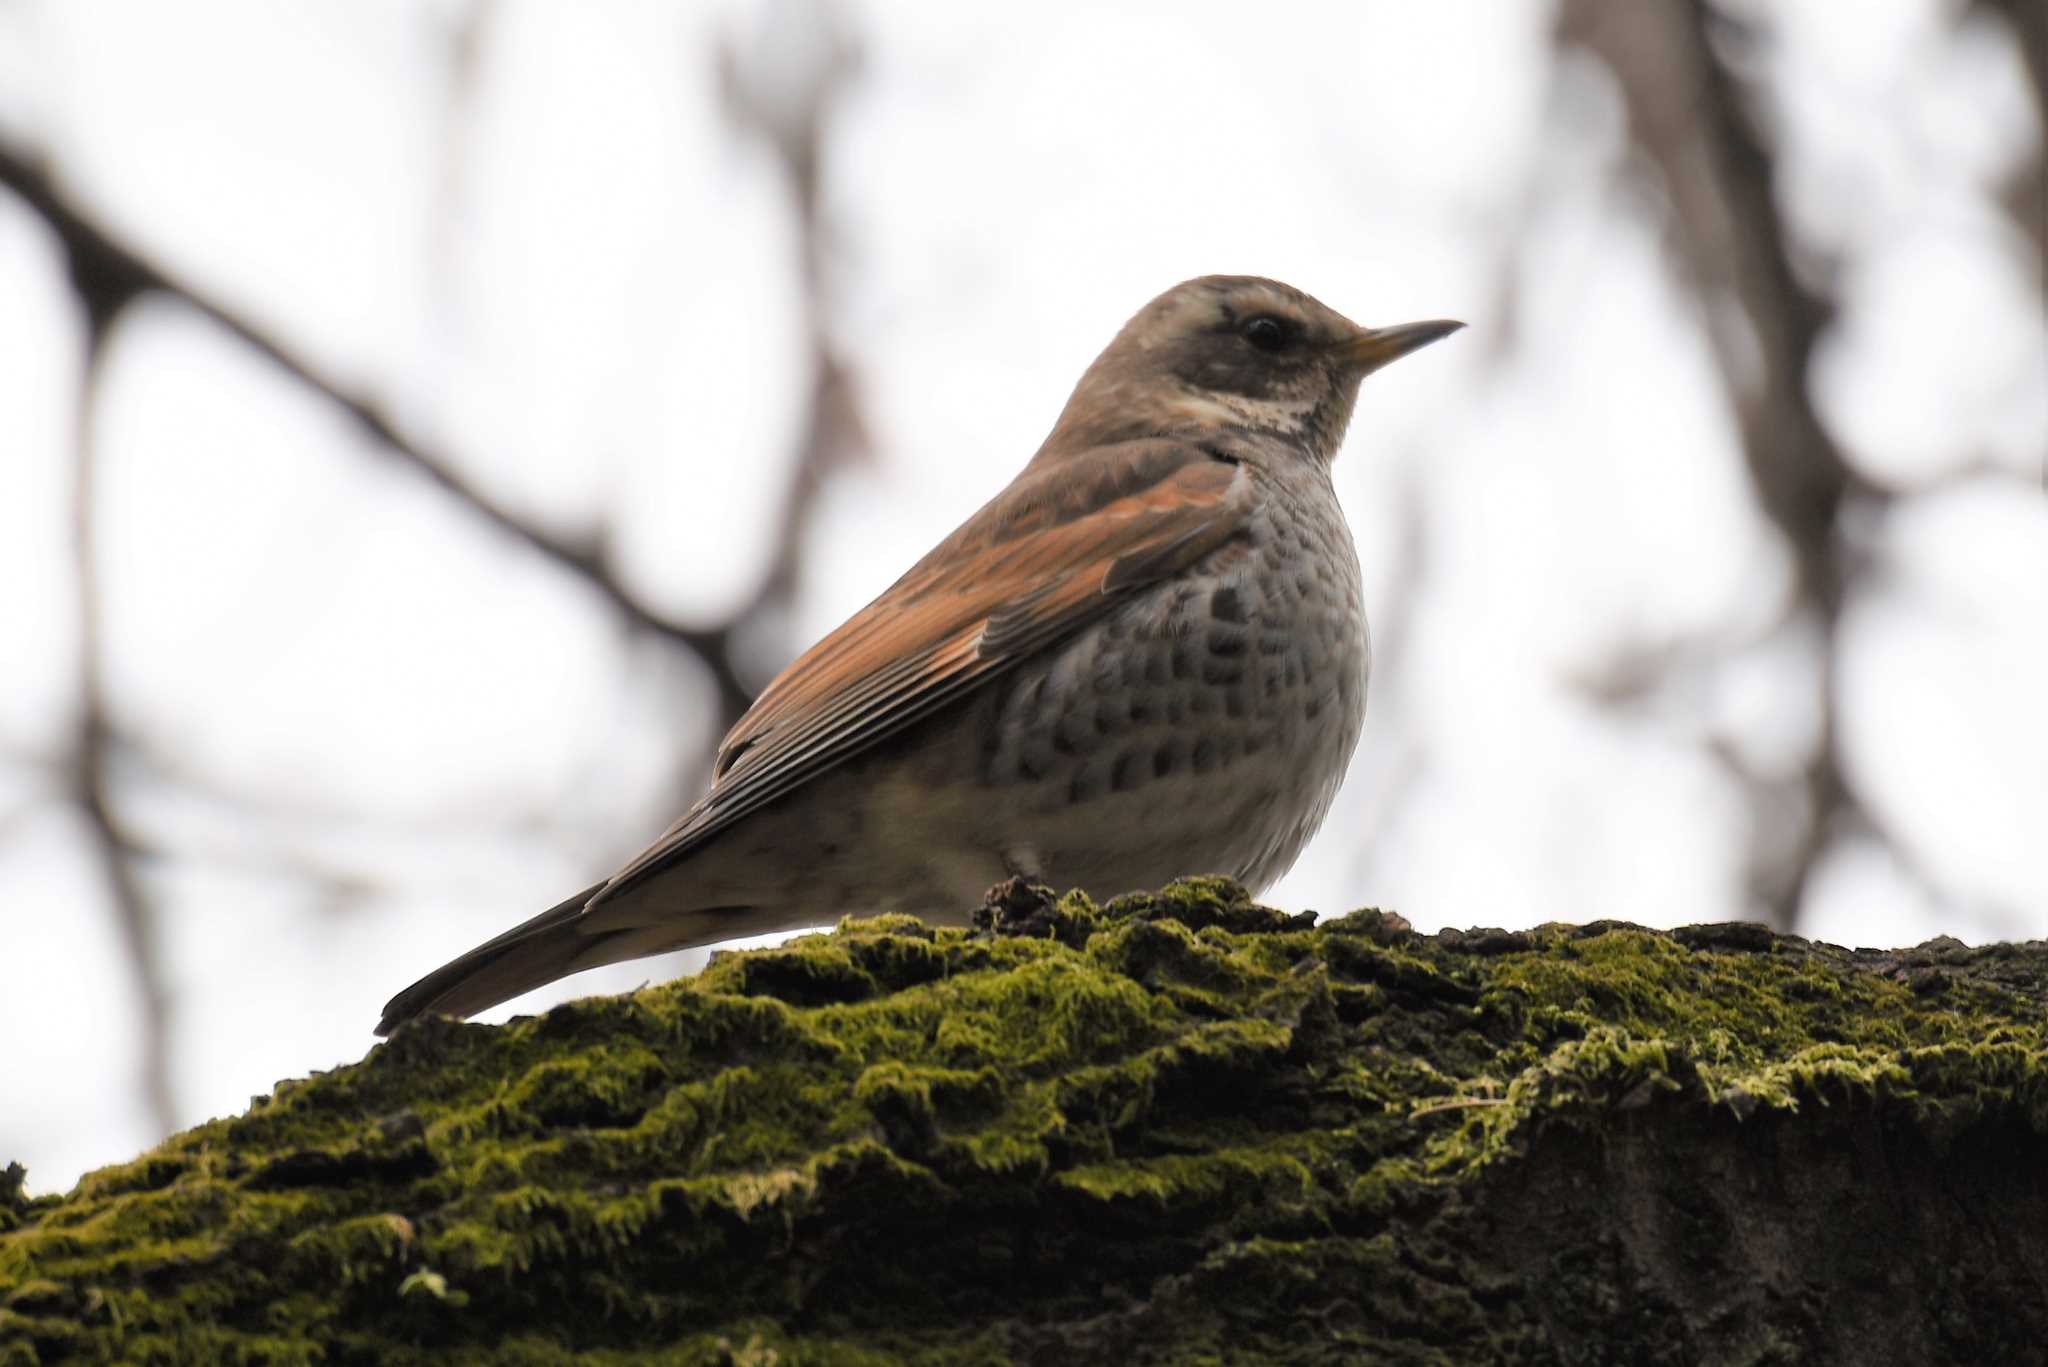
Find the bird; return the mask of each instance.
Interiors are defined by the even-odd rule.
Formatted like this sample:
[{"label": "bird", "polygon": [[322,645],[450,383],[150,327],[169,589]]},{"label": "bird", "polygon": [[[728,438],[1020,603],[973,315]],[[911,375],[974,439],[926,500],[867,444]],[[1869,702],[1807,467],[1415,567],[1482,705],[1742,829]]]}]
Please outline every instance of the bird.
[{"label": "bird", "polygon": [[913,912],[939,924],[964,924],[990,888],[1014,877],[1111,896],[1197,873],[1228,874],[1256,894],[1288,869],[1327,815],[1364,726],[1370,653],[1359,562],[1330,474],[1365,376],[1463,327],[1451,319],[1367,329],[1290,285],[1255,276],[1205,276],[1175,285],[1140,309],[1085,371],[1043,443],[1012,481],[883,592],[773,678],[721,741],[707,791],[665,833],[615,873],[420,978],[385,1005],[379,1036],[424,1013],[465,1017],[574,972],[655,954],[828,923],[843,913]]}]

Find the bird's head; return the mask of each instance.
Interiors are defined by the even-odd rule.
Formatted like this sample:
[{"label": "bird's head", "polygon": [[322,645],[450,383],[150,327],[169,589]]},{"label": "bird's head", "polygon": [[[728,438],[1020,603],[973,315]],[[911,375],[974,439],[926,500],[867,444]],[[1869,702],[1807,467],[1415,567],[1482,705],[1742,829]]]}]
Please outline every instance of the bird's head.
[{"label": "bird's head", "polygon": [[1336,456],[1363,376],[1464,326],[1456,321],[1437,320],[1377,329],[1362,328],[1307,294],[1282,283],[1258,277],[1208,276],[1178,284],[1139,310],[1084,374],[1043,449],[1048,456],[1144,436],[1230,429],[1281,437],[1326,463]]}]

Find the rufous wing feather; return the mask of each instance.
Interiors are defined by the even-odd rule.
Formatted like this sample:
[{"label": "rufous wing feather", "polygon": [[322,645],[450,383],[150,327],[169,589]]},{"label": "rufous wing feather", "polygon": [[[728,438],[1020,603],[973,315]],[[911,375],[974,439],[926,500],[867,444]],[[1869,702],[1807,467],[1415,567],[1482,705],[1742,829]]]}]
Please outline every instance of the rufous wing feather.
[{"label": "rufous wing feather", "polygon": [[854,756],[1086,625],[1136,589],[1179,572],[1239,535],[1251,501],[1247,468],[1207,450],[1166,439],[1146,439],[1091,453],[1085,466],[1060,461],[1030,470],[877,598],[780,675],[727,735],[717,759],[713,787],[685,816],[590,899],[592,912],[622,891],[677,864],[709,837],[817,774]]}]

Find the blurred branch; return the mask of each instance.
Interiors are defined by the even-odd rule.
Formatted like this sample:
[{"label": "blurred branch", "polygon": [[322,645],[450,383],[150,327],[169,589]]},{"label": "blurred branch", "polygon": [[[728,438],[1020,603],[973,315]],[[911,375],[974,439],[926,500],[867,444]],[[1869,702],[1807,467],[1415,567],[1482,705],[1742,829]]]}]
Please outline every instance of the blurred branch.
[{"label": "blurred branch", "polygon": [[1707,267],[1717,255],[1725,263],[1722,284],[1731,285],[1761,349],[1759,372],[1746,385],[1732,357],[1723,355],[1724,371],[1738,397],[1747,467],[1765,512],[1790,545],[1800,572],[1799,595],[1814,602],[1831,625],[1840,614],[1845,580],[1836,523],[1846,494],[1879,496],[1853,472],[1820,421],[1810,399],[1808,376],[1816,341],[1835,316],[1833,302],[1806,288],[1792,267],[1788,229],[1778,215],[1773,194],[1775,158],[1746,102],[1739,80],[1713,43],[1718,11],[1697,2],[1683,8],[1690,17],[1687,48],[1704,101],[1697,126],[1707,145],[1710,173],[1725,205],[1730,232],[1720,244],[1692,243],[1695,259]]},{"label": "blurred branch", "polygon": [[[770,609],[784,605],[795,585],[799,558],[827,472],[869,450],[851,371],[831,340],[825,266],[829,253],[820,200],[827,114],[858,67],[855,45],[834,12],[818,4],[770,6],[757,40],[743,56],[729,45],[723,53],[721,90],[735,128],[762,136],[787,175],[796,201],[811,392],[804,424],[774,526],[775,543],[767,571],[753,592],[715,624],[691,625],[673,620],[646,604],[610,570],[600,540],[563,537],[525,519],[461,473],[455,463],[402,432],[383,408],[344,385],[276,336],[113,235],[66,195],[41,166],[17,149],[0,144],[0,181],[46,222],[64,246],[81,299],[95,316],[109,322],[118,308],[146,292],[166,295],[201,313],[295,380],[346,412],[386,456],[423,477],[486,524],[583,581],[629,625],[685,649],[709,671],[719,694],[719,735],[750,705],[753,690],[740,673],[737,636]],[[458,82],[472,81],[480,31],[494,10],[479,4],[457,31],[452,65]]]},{"label": "blurred branch", "polygon": [[2011,31],[2033,98],[2037,119],[2037,132],[2033,156],[2014,174],[2005,192],[2006,206],[2020,229],[2028,235],[2035,249],[2037,270],[2048,275],[2048,6],[2037,0],[1974,0],[1974,12],[1997,16]]},{"label": "blurred branch", "polygon": [[[808,529],[823,476],[833,469],[866,457],[872,447],[860,411],[853,374],[831,338],[828,269],[832,239],[821,201],[828,115],[860,68],[859,48],[834,8],[819,0],[776,0],[763,9],[746,40],[726,40],[719,53],[719,87],[727,119],[737,133],[761,137],[782,170],[794,196],[811,391],[792,466],[794,471],[777,517],[779,545],[799,545]],[[785,602],[795,586],[796,557],[781,554],[738,614],[744,618]]]},{"label": "blurred branch", "polygon": [[1728,49],[1749,35],[1704,0],[1674,4],[1614,5],[1595,0],[1566,0],[1559,13],[1559,41],[1583,46],[1606,63],[1622,89],[1633,140],[1659,172],[1670,199],[1669,227],[1687,277],[1702,303],[1725,386],[1739,420],[1744,460],[1759,505],[1791,553],[1795,573],[1783,621],[1811,618],[1821,641],[1818,682],[1825,698],[1820,731],[1801,776],[1801,832],[1788,853],[1765,854],[1766,840],[1753,844],[1750,881],[1778,927],[1792,929],[1813,874],[1836,831],[1852,825],[1875,827],[1845,780],[1835,720],[1836,636],[1851,566],[1838,521],[1848,499],[1880,502],[1885,495],[1856,475],[1819,419],[1809,396],[1808,373],[1816,342],[1833,317],[1833,302],[1808,287],[1794,268],[1793,243],[1774,200],[1775,150],[1759,128],[1751,93],[1731,65]]},{"label": "blurred branch", "polygon": [[2033,0],[1976,0],[1977,8],[2001,15],[2010,26],[2019,50],[2019,55],[2033,91],[2037,113],[2048,122],[2048,8]]},{"label": "blurred branch", "polygon": [[584,581],[628,624],[679,645],[696,656],[710,672],[719,692],[724,728],[752,701],[735,668],[731,646],[738,616],[705,628],[683,625],[650,608],[620,582],[605,563],[600,546],[564,538],[526,521],[457,471],[452,463],[404,435],[378,406],[325,375],[310,361],[245,317],[116,240],[72,203],[43,171],[13,149],[0,144],[0,183],[15,193],[54,230],[73,264],[73,278],[89,311],[94,290],[129,299],[145,293],[163,293],[206,316],[304,386],[323,396],[351,417],[385,455],[422,476],[490,526]]},{"label": "blurred branch", "polygon": [[167,1133],[180,1123],[170,1078],[169,1001],[157,938],[157,923],[134,866],[139,851],[119,820],[113,795],[112,756],[117,737],[104,686],[104,640],[97,532],[99,457],[95,417],[109,331],[114,319],[144,286],[120,259],[108,259],[88,249],[70,253],[71,280],[87,314],[85,365],[78,389],[77,442],[72,508],[75,603],[79,623],[78,718],[69,767],[71,798],[82,817],[108,893],[141,1009],[139,1084],[155,1126]]}]

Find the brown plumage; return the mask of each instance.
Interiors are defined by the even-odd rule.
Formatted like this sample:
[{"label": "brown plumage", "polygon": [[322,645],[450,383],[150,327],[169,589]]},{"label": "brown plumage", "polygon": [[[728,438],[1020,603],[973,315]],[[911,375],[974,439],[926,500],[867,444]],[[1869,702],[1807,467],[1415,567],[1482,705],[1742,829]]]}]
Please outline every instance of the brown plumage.
[{"label": "brown plumage", "polygon": [[616,874],[429,974],[387,1004],[379,1034],[424,1011],[465,1016],[566,974],[635,957],[828,921],[844,912],[900,909],[958,921],[989,885],[1016,873],[1109,895],[1191,872],[1227,872],[1258,888],[1285,871],[1325,813],[1362,725],[1367,649],[1356,558],[1327,474],[1364,374],[1458,328],[1448,321],[1364,330],[1291,287],[1252,277],[1205,277],[1173,288],[1138,313],[1084,375],[1044,445],[1014,481],[881,595],[780,674],[722,742],[709,791],[661,838]]}]

